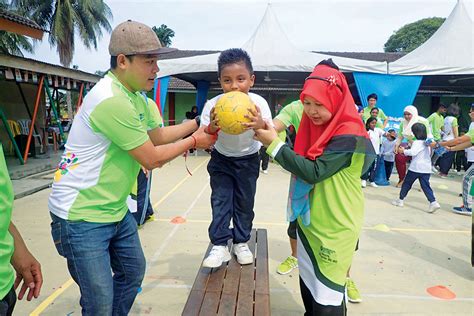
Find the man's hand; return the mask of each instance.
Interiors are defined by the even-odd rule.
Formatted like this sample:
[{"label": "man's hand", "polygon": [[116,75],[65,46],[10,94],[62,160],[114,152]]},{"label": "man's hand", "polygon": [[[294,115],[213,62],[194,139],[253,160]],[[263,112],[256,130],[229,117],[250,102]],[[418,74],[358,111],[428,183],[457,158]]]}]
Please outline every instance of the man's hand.
[{"label": "man's hand", "polygon": [[11,260],[12,265],[16,271],[17,276],[14,285],[15,291],[22,282],[21,288],[18,294],[18,299],[21,300],[24,296],[28,289],[27,300],[30,301],[33,297],[38,298],[42,286],[43,280],[41,268],[40,264],[32,254],[25,248],[23,249],[20,247],[15,249],[14,253]]},{"label": "man's hand", "polygon": [[265,129],[266,124],[262,117],[261,112],[258,106],[256,106],[256,110],[249,108],[248,110],[249,114],[247,114],[244,116],[252,121],[248,123],[242,123],[242,124],[247,130],[252,129],[256,130],[259,129]]},{"label": "man's hand", "polygon": [[195,132],[192,135],[195,139],[196,142],[195,147],[199,149],[207,149],[214,145],[217,139],[217,135],[215,134],[209,134],[204,131],[204,129],[200,129]]},{"label": "man's hand", "polygon": [[276,131],[273,127],[266,123],[265,124],[265,129],[256,129],[254,138],[259,141],[266,147],[267,147],[272,143],[274,139],[278,138],[278,135]]}]

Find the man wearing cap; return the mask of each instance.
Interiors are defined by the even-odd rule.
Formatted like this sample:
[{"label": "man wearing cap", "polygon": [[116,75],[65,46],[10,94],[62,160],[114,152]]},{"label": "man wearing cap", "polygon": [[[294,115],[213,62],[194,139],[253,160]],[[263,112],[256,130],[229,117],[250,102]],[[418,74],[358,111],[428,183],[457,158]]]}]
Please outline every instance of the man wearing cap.
[{"label": "man wearing cap", "polygon": [[215,141],[214,137],[198,129],[200,123],[196,119],[176,126],[160,128],[156,116],[156,107],[147,106],[147,99],[141,93],[152,89],[158,68],[157,63],[158,55],[172,50],[162,47],[155,33],[146,25],[128,20],[118,25],[112,32],[109,47],[111,70],[91,90],[84,99],[83,104],[72,125],[67,143],[55,176],[49,201],[49,208],[52,219],[51,227],[53,240],[59,254],[67,259],[67,266],[72,277],[80,287],[82,315],[127,315],[132,306],[145,273],[145,260],[138,235],[136,222],[126,206],[126,199],[137,177],[140,165],[149,170],[159,167],[192,148],[209,148]]}]

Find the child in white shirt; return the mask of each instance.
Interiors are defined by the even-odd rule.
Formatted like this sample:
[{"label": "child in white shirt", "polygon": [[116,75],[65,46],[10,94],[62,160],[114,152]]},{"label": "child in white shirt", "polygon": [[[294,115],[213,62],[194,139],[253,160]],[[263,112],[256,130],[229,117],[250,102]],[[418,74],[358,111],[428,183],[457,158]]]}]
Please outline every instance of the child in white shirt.
[{"label": "child in white shirt", "polygon": [[392,204],[396,206],[402,207],[404,203],[404,200],[411,188],[414,182],[418,179],[422,189],[426,197],[430,203],[428,211],[431,214],[441,207],[440,206],[435,197],[429,181],[431,173],[431,154],[430,147],[425,142],[427,138],[427,133],[426,126],[421,123],[414,123],[411,129],[416,139],[412,144],[410,149],[399,148],[399,152],[407,156],[412,156],[412,160],[400,191],[399,199],[393,201]]},{"label": "child in white shirt", "polygon": [[[377,119],[373,117],[369,117],[366,122],[366,128],[370,138],[372,144],[377,155],[377,157],[380,153],[381,138],[384,134],[384,131],[381,129],[376,127]],[[377,158],[368,169],[368,171],[360,178],[362,179],[361,184],[362,187],[366,187],[367,181],[369,179],[369,185],[373,187],[378,187],[375,182],[376,168],[376,164]]]},{"label": "child in white shirt", "polygon": [[381,155],[383,156],[386,175],[386,176],[387,181],[389,181],[393,168],[395,159],[395,155],[394,150],[396,142],[396,136],[397,138],[396,132],[394,129],[390,129],[387,133],[385,138],[382,143],[381,150]]}]

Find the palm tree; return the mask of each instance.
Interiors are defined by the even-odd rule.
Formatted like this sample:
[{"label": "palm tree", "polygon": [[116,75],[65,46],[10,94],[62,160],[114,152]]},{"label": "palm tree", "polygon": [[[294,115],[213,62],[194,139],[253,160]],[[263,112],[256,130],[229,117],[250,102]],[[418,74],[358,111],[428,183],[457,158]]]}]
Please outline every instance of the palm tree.
[{"label": "palm tree", "polygon": [[163,24],[159,27],[153,26],[152,30],[155,32],[160,41],[163,46],[168,47],[170,46],[172,42],[171,38],[175,36],[175,32],[171,29],[166,26],[168,25]]},{"label": "palm tree", "polygon": [[[4,31],[0,31],[0,53],[14,55],[23,57],[23,53],[22,50],[32,53],[33,51],[33,45],[31,41],[25,36]],[[0,0],[0,10],[5,10],[10,12],[17,13],[9,8],[9,3],[5,0]]]},{"label": "palm tree", "polygon": [[103,0],[44,0],[40,1],[34,0],[11,0],[11,5],[19,11],[22,12],[37,23],[43,28],[49,30],[49,41],[51,45],[56,47],[60,59],[60,63],[64,66],[69,67],[72,62],[75,44],[75,34],[79,35],[80,39],[87,48],[93,47],[97,50],[97,40],[102,37],[102,28],[111,33],[111,27],[108,20],[113,18],[110,8],[105,4]]},{"label": "palm tree", "polygon": [[33,51],[33,45],[26,36],[20,35],[4,31],[0,31],[0,53],[14,55],[24,57],[22,50],[32,53]]}]

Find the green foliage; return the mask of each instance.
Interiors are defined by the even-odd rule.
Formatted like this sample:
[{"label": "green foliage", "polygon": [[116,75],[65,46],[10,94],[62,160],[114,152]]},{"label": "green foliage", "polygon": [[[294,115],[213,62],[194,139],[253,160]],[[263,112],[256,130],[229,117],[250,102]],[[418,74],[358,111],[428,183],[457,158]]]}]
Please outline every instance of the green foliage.
[{"label": "green foliage", "polygon": [[49,42],[52,47],[56,47],[62,65],[69,67],[73,58],[75,43],[75,33],[79,38],[86,47],[97,49],[97,40],[102,37],[102,28],[111,33],[111,27],[108,21],[113,18],[110,8],[105,4],[103,0],[11,0],[10,6],[34,21],[43,28],[49,31]]},{"label": "green foliage", "polygon": [[175,32],[171,29],[166,26],[168,25],[163,24],[159,27],[153,26],[152,29],[156,34],[160,41],[163,46],[168,47],[170,46],[172,42],[172,38],[175,36]]},{"label": "green foliage", "polygon": [[[32,53],[34,50],[33,42],[29,38],[25,36],[16,34],[9,32],[4,31],[0,31],[0,53],[14,55],[19,56],[23,56],[23,51]],[[5,10],[17,14],[22,15],[22,12],[20,12],[16,9],[10,7],[10,3],[6,0],[0,0],[0,9]]]},{"label": "green foliage", "polygon": [[445,18],[435,17],[418,20],[413,23],[407,24],[395,32],[384,45],[384,52],[409,52],[415,49],[421,45],[431,37],[435,33],[445,20]]}]

